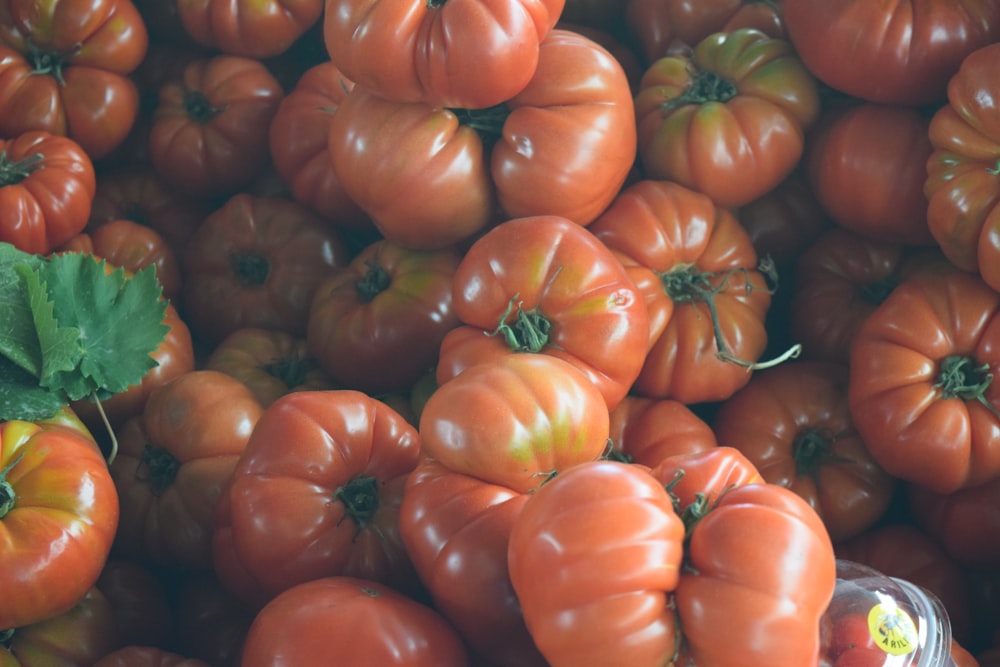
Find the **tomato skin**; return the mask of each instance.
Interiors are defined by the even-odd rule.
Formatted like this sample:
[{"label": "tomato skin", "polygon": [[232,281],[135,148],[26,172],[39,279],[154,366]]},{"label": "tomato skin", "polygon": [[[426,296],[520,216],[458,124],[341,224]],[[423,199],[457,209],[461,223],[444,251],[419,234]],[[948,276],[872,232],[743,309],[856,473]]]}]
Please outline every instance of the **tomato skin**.
[{"label": "tomato skin", "polygon": [[147,646],[125,646],[103,656],[98,662],[94,663],[93,667],[209,667],[208,663],[197,659],[190,659],[173,652]]},{"label": "tomato skin", "polygon": [[832,109],[821,116],[809,139],[805,159],[809,179],[817,198],[831,219],[840,226],[871,238],[912,245],[934,245],[934,240],[927,222],[928,201],[922,189],[927,176],[926,163],[933,150],[928,134],[929,118],[919,110],[908,107],[861,103]]},{"label": "tomato skin", "polygon": [[110,603],[115,623],[117,637],[120,645],[134,645],[165,647],[172,641],[175,624],[173,611],[169,603],[164,582],[151,566],[138,560],[114,558],[107,561],[95,585]]},{"label": "tomato skin", "polygon": [[907,501],[918,524],[940,544],[950,556],[966,568],[983,568],[992,572],[1000,558],[1000,502],[1000,477],[995,477],[987,482],[949,493],[936,492],[924,486],[913,484],[908,485]]},{"label": "tomato skin", "polygon": [[419,429],[423,451],[453,471],[472,476],[524,493],[539,487],[547,477],[577,463],[599,458],[605,449],[609,432],[609,415],[604,399],[588,378],[569,363],[551,355],[525,352],[508,354],[494,360],[473,365],[439,387],[428,399],[421,411]]},{"label": "tomato skin", "polygon": [[[722,400],[747,383],[751,375],[745,366],[719,357],[724,350],[733,359],[754,363],[764,351],[768,339],[764,321],[772,299],[764,276],[757,268],[758,258],[748,235],[730,212],[715,205],[708,196],[674,183],[645,179],[626,188],[603,214],[588,229],[627,266],[645,267],[660,279],[646,283],[651,291],[643,291],[649,313],[669,309],[663,330],[650,332],[653,339],[631,391],[645,397],[668,398],[689,404]],[[714,301],[725,350],[716,339],[708,298]]]},{"label": "tomato skin", "polygon": [[[948,79],[968,53],[1000,38],[1000,7],[988,0],[907,0],[889,3],[874,3],[863,0],[783,0],[782,9],[786,31],[803,61],[816,76],[834,89],[873,102],[914,106],[942,101]],[[840,48],[850,43],[851,49]]]},{"label": "tomato skin", "polygon": [[202,660],[215,667],[239,667],[242,648],[248,630],[255,616],[257,609],[242,602],[223,586],[214,569],[184,571],[170,591],[170,599],[176,618],[175,649],[184,655]]},{"label": "tomato skin", "polygon": [[[1000,295],[974,275],[950,269],[921,271],[902,282],[862,324],[851,347],[848,395],[853,422],[877,462],[893,476],[945,493],[980,484],[1000,475],[1000,419],[995,415],[998,388],[986,380],[987,374],[995,376],[998,365],[996,339],[1000,332]],[[980,378],[982,387],[969,389]]]},{"label": "tomato skin", "polygon": [[333,168],[329,152],[328,133],[333,116],[353,85],[329,60],[310,68],[302,74],[293,87],[282,99],[269,126],[269,148],[272,161],[283,181],[287,183],[294,198],[339,225],[367,228],[372,224],[367,216],[345,193]]},{"label": "tomato skin", "polygon": [[352,80],[382,97],[396,101],[413,102],[419,101],[442,107],[482,109],[504,102],[526,86],[538,64],[540,44],[556,23],[564,7],[564,0],[478,0],[456,3],[428,3],[423,0],[332,0],[327,4],[323,26],[324,40],[332,61]]},{"label": "tomato skin", "polygon": [[[138,115],[139,99],[138,90],[128,76],[144,58],[148,45],[148,36],[143,19],[133,3],[127,0],[102,0],[83,4],[74,0],[53,0],[42,4],[32,0],[5,0],[0,7],[0,98],[4,101],[0,114],[0,136],[10,137],[27,130],[42,130],[74,139],[93,160],[103,157],[123,141]],[[47,65],[32,66],[36,61]]]},{"label": "tomato skin", "polygon": [[336,382],[320,367],[318,362],[309,352],[306,340],[284,332],[251,327],[236,330],[216,345],[205,363],[205,368],[226,373],[246,384],[265,408],[269,406],[281,396],[294,391],[336,389]]},{"label": "tomato skin", "polygon": [[[675,592],[676,608],[686,643],[683,654],[696,665],[766,665],[794,667],[815,664],[820,654],[820,622],[834,593],[836,572],[833,546],[819,517],[805,501],[787,488],[770,484],[749,484],[735,487],[721,494],[710,510],[690,531],[685,560],[691,567],[683,572]],[[720,642],[717,633],[726,627],[727,642]]]},{"label": "tomato skin", "polygon": [[299,583],[327,576],[346,575],[386,582],[403,591],[415,581],[412,566],[399,537],[398,514],[406,478],[416,464],[421,445],[417,431],[385,403],[354,390],[300,391],[282,396],[265,410],[236,466],[216,521],[212,547],[217,571],[226,587],[254,602],[264,602]]},{"label": "tomato skin", "polygon": [[24,252],[36,254],[47,254],[83,230],[87,223],[96,189],[96,177],[92,161],[77,142],[65,137],[40,130],[22,132],[9,139],[0,139],[0,154],[2,161],[0,172],[0,241],[11,243]]},{"label": "tomato skin", "polygon": [[508,572],[508,545],[513,525],[530,495],[452,471],[433,459],[424,457],[408,479],[399,516],[401,536],[418,574],[430,593],[433,605],[456,629],[471,649],[497,667],[542,667],[546,664],[527,629]]},{"label": "tomato skin", "polygon": [[716,499],[732,487],[763,483],[763,479],[753,462],[737,449],[723,444],[703,451],[676,454],[663,458],[651,471],[652,476],[663,484],[670,494],[676,511],[681,515],[700,510],[702,505],[709,507],[713,505]]},{"label": "tomato skin", "polygon": [[878,465],[853,425],[847,397],[848,366],[830,363],[802,361],[784,364],[758,372],[747,385],[721,404],[715,414],[713,428],[719,441],[740,450],[751,460],[767,482],[788,488],[804,499],[820,516],[834,543],[853,537],[874,525],[886,513],[896,488],[895,479]]},{"label": "tomato skin", "polygon": [[997,221],[1000,216],[1000,177],[995,168],[1000,156],[1000,128],[994,112],[1000,92],[993,75],[1000,61],[1000,45],[993,44],[976,50],[965,58],[947,83],[948,103],[939,108],[930,122],[929,136],[933,149],[926,166],[927,175],[924,190],[929,199],[928,220],[930,231],[948,259],[963,270],[980,272],[986,282],[996,289],[1000,281],[995,265],[998,258]]},{"label": "tomato skin", "polygon": [[[617,257],[588,230],[561,216],[532,216],[505,221],[478,239],[464,254],[453,281],[453,308],[463,325],[449,332],[443,342],[436,380],[441,384],[479,360],[524,351],[546,354],[567,361],[587,376],[612,409],[625,396],[637,376],[645,357],[649,333],[648,314],[642,297]],[[452,345],[448,338],[462,336],[461,345]],[[485,337],[482,332],[497,332]]]},{"label": "tomato skin", "polygon": [[144,558],[160,564],[207,568],[211,563],[211,542],[216,504],[263,409],[251,392],[240,382],[222,373],[208,370],[195,370],[184,374],[153,390],[146,401],[142,415],[130,419],[120,428],[118,454],[109,467],[122,500],[122,516],[115,542],[115,554],[125,557]]},{"label": "tomato skin", "polygon": [[717,446],[717,439],[711,427],[683,403],[670,399],[656,399],[632,395],[627,395],[610,413],[609,435],[613,448],[628,460],[653,468],[666,457],[680,454],[706,451]]},{"label": "tomato skin", "polygon": [[[709,195],[720,207],[741,206],[765,194],[787,177],[800,160],[805,146],[805,132],[819,116],[818,87],[788,42],[752,29],[742,29],[727,33],[714,33],[697,44],[690,55],[668,56],[653,62],[643,74],[635,100],[639,156],[646,178],[673,181]],[[713,93],[701,93],[700,88],[712,87]]]},{"label": "tomato skin", "polygon": [[319,21],[324,7],[323,0],[268,0],[264,2],[232,2],[216,0],[182,0],[177,3],[177,14],[186,33],[198,44],[227,54],[257,59],[263,59],[285,53],[298,38]]},{"label": "tomato skin", "polygon": [[347,250],[339,235],[326,221],[302,205],[282,197],[240,193],[230,198],[199,225],[181,257],[185,280],[181,296],[183,312],[196,337],[214,345],[237,329],[249,326],[283,331],[300,337],[305,335],[310,305],[316,289],[330,270],[347,263]]},{"label": "tomato skin", "polygon": [[568,665],[668,665],[675,654],[678,630],[668,594],[677,586],[683,553],[684,528],[664,487],[643,466],[611,461],[594,461],[575,465],[561,472],[536,491],[522,509],[512,528],[508,553],[510,578],[521,604],[526,623],[542,654],[553,667]]},{"label": "tomato skin", "polygon": [[454,630],[433,610],[385,585],[358,578],[340,576],[315,579],[298,585],[279,595],[259,612],[250,628],[244,649],[241,667],[266,667],[278,664],[308,666],[334,655],[341,665],[394,665],[410,667],[463,667],[469,663],[466,651]]},{"label": "tomato skin", "polygon": [[6,483],[0,489],[0,525],[5,535],[2,547],[4,604],[0,606],[0,628],[14,628],[38,622],[71,609],[95,583],[108,556],[119,522],[118,495],[107,465],[93,439],[74,426],[16,421],[0,422],[0,479]]},{"label": "tomato skin", "polygon": [[90,587],[70,609],[40,621],[14,629],[11,637],[5,637],[5,641],[0,645],[0,664],[11,667],[80,667],[93,664],[104,655],[116,647],[118,639],[111,606],[106,597],[95,587]]},{"label": "tomato skin", "polygon": [[174,188],[194,196],[221,196],[234,194],[263,172],[269,160],[268,128],[284,95],[281,85],[262,62],[256,59],[221,54],[192,60],[184,69],[181,79],[169,81],[160,88],[149,136],[150,161],[156,172]]},{"label": "tomato skin", "polygon": [[435,366],[442,340],[447,332],[460,324],[452,303],[453,278],[463,256],[455,249],[416,251],[381,238],[365,247],[346,266],[331,269],[322,283],[318,285],[310,306],[306,334],[309,350],[322,367],[343,387],[376,394],[409,389],[422,375]]}]

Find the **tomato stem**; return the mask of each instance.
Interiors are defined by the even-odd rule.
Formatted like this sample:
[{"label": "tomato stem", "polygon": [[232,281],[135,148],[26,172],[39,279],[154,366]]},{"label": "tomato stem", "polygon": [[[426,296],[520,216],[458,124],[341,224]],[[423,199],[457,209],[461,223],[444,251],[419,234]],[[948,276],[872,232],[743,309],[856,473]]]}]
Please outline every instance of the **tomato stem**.
[{"label": "tomato stem", "polygon": [[941,390],[941,399],[959,398],[965,401],[972,400],[978,401],[996,417],[1000,420],[1000,412],[985,397],[985,393],[991,384],[993,379],[988,362],[977,366],[973,357],[958,355],[953,355],[945,358],[941,363],[938,376],[934,386]]},{"label": "tomato stem", "polygon": [[370,259],[365,262],[368,270],[362,279],[356,281],[355,285],[359,299],[364,303],[370,303],[380,293],[386,290],[391,285],[391,276],[376,260]]},{"label": "tomato stem", "polygon": [[222,110],[213,107],[207,98],[202,92],[195,90],[185,90],[183,97],[183,104],[186,114],[196,122],[203,124],[208,122]]},{"label": "tomato stem", "polygon": [[899,283],[897,279],[893,277],[887,277],[882,279],[870,282],[861,286],[858,291],[862,299],[867,303],[873,305],[880,305],[896,287]]},{"label": "tomato stem", "polygon": [[40,167],[42,162],[46,158],[42,153],[35,153],[27,156],[19,160],[11,160],[6,151],[0,153],[0,187],[16,184],[28,177],[31,173]]},{"label": "tomato stem", "polygon": [[146,442],[135,475],[135,479],[149,483],[154,496],[160,496],[174,481],[179,470],[180,463],[169,451]]},{"label": "tomato stem", "polygon": [[356,534],[373,520],[379,508],[378,481],[375,477],[368,475],[360,475],[351,479],[344,485],[337,488],[334,494],[334,499],[342,502],[345,508],[345,517],[350,517],[357,526]]},{"label": "tomato stem", "polygon": [[503,127],[510,112],[510,108],[502,103],[497,105],[483,109],[473,109],[449,108],[448,110],[455,114],[460,124],[470,127],[477,132],[487,147],[492,147],[502,134]]},{"label": "tomato stem", "polygon": [[301,385],[309,371],[316,366],[311,360],[299,355],[291,355],[260,366],[263,370],[280,381],[290,389]]},{"label": "tomato stem", "polygon": [[23,457],[26,450],[22,448],[15,457],[2,469],[0,469],[0,520],[14,507],[17,499],[17,495],[12,485],[8,482],[6,478],[9,473],[20,461]]},{"label": "tomato stem", "polygon": [[[516,294],[509,302],[505,311],[501,316],[497,328],[486,334],[491,336],[502,335],[510,349],[515,352],[529,352],[536,353],[541,351],[550,340],[551,322],[535,308],[530,311],[524,311]],[[513,322],[508,325],[507,320],[516,307],[516,316]]]},{"label": "tomato stem", "polygon": [[[745,360],[735,356],[729,351],[723,334],[715,298],[718,294],[726,291],[731,277],[738,272],[748,276],[748,268],[736,268],[723,273],[717,286],[712,284],[713,279],[719,278],[720,274],[700,271],[692,264],[682,264],[660,275],[666,294],[677,304],[703,303],[709,311],[717,350],[716,357],[723,361],[732,363],[750,370],[761,370],[775,366],[799,355],[801,351],[801,344],[795,344],[775,358],[761,362]],[[775,285],[777,278],[773,263],[768,259],[763,259],[757,269]],[[744,288],[747,293],[757,288],[748,278]],[[773,293],[776,287],[768,287],[769,293]]]},{"label": "tomato stem", "polygon": [[661,105],[664,111],[669,112],[689,104],[699,105],[712,102],[723,103],[727,102],[738,94],[738,90],[733,83],[714,72],[705,70],[699,70],[691,74],[691,82],[684,93],[672,99],[666,101]]},{"label": "tomato stem", "polygon": [[0,630],[0,646],[6,649],[10,649],[12,645],[15,632],[15,628],[10,628],[6,629]]},{"label": "tomato stem", "polygon": [[79,42],[65,52],[61,53],[52,52],[41,48],[29,40],[27,44],[28,56],[33,68],[33,74],[49,75],[56,79],[60,86],[66,85],[63,73],[63,69],[67,62],[79,52],[83,45]]},{"label": "tomato stem", "polygon": [[269,274],[270,265],[268,259],[260,254],[250,253],[237,253],[230,256],[230,262],[231,268],[239,283],[246,287],[255,287],[264,285]]},{"label": "tomato stem", "polygon": [[823,465],[838,463],[854,463],[851,459],[835,455],[831,450],[838,437],[827,429],[820,428],[802,430],[793,440],[792,451],[797,477],[816,477]]},{"label": "tomato stem", "polygon": [[993,167],[986,168],[987,173],[994,176],[1000,175],[1000,160],[997,160]]}]

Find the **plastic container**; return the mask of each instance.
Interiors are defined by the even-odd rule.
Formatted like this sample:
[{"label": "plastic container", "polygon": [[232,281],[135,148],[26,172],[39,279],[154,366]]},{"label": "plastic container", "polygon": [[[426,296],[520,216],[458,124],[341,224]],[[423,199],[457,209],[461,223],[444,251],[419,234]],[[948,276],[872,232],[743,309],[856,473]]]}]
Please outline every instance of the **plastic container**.
[{"label": "plastic container", "polygon": [[[837,581],[834,595],[826,614],[826,627],[830,629],[831,665],[837,665],[837,652],[868,640],[864,647],[866,659],[849,663],[877,667],[956,667],[951,655],[952,639],[950,621],[942,603],[934,594],[908,581],[888,576],[868,566],[842,559],[837,561]],[[837,635],[850,632],[851,637]],[[847,658],[841,658],[844,664],[849,662]]]}]

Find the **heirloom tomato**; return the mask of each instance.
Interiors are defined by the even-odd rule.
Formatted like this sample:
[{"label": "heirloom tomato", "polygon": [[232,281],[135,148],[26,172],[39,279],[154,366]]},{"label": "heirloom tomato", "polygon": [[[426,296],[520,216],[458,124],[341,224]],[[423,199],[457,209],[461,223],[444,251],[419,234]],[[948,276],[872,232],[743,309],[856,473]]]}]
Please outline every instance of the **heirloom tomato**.
[{"label": "heirloom tomato", "polygon": [[469,647],[495,667],[542,667],[546,665],[525,625],[520,606],[508,573],[508,545],[513,524],[531,495],[450,470],[431,457],[424,457],[408,478],[399,515],[400,533],[418,575],[430,594],[433,605],[456,629]]},{"label": "heirloom tomato", "polygon": [[0,664],[4,667],[79,667],[92,665],[104,655],[118,647],[118,635],[110,603],[97,588],[91,586],[70,609],[34,623],[0,632]]},{"label": "heirloom tomato", "polygon": [[318,360],[309,353],[307,341],[286,332],[252,327],[245,327],[234,331],[215,346],[205,363],[205,368],[223,372],[246,384],[265,408],[269,406],[281,396],[294,391],[313,390],[324,390],[337,388],[334,379],[320,367]]},{"label": "heirloom tomato", "polygon": [[194,658],[188,658],[173,652],[149,646],[132,645],[120,648],[107,654],[91,667],[210,667],[208,663]]},{"label": "heirloom tomato", "polygon": [[895,479],[878,465],[853,425],[847,397],[848,366],[833,363],[802,361],[782,365],[761,371],[717,409],[712,424],[719,442],[739,450],[751,460],[765,481],[789,488],[804,499],[820,516],[834,543],[852,537],[869,528],[886,513],[896,488]]},{"label": "heirloom tomato", "polygon": [[309,351],[325,371],[343,387],[375,394],[409,389],[421,376],[434,368],[442,340],[447,332],[460,324],[452,304],[453,278],[463,255],[451,248],[424,251],[405,248],[385,239],[380,239],[368,245],[355,255],[349,264],[329,270],[326,277],[317,287],[309,309],[307,339]]},{"label": "heirloom tomato", "polygon": [[500,219],[538,215],[560,215],[582,225],[590,224],[613,198],[633,168],[636,144],[631,86],[621,64],[593,40],[571,31],[554,29],[542,43],[539,65],[528,85],[516,95],[489,109],[440,108],[424,102],[391,102],[358,85],[343,99],[329,127],[329,150],[335,172],[347,194],[368,214],[384,237],[407,247],[438,248],[470,239]]},{"label": "heirloom tomato", "polygon": [[992,0],[897,0],[890,2],[873,2],[869,0],[782,0],[782,12],[787,35],[804,63],[814,75],[831,87],[852,96],[879,103],[914,106],[943,100],[948,79],[968,53],[1000,38],[1000,5]]},{"label": "heirloom tomato", "polygon": [[440,385],[476,362],[512,353],[530,352],[551,355],[573,364],[600,392],[610,410],[627,394],[642,365],[648,345],[649,330],[648,317],[643,297],[616,256],[585,228],[559,216],[533,216],[505,221],[478,239],[463,255],[453,280],[453,308],[463,326],[450,330],[443,340],[436,378]]},{"label": "heirloom tomato", "polygon": [[331,59],[346,76],[381,97],[395,101],[424,102],[434,107],[486,108],[503,102],[520,92],[532,77],[541,59],[540,44],[559,20],[565,0],[328,0],[323,25],[324,40]]},{"label": "heirloom tomato", "polygon": [[[684,563],[674,596],[675,610],[683,636],[679,664],[728,666],[767,665],[774,667],[800,667],[817,664],[821,643],[820,623],[832,598],[836,581],[835,557],[830,538],[819,516],[802,498],[782,486],[762,483],[736,486],[723,492],[688,529]],[[719,632],[724,627],[725,641],[720,641]]]},{"label": "heirloom tomato", "polygon": [[250,58],[219,54],[191,60],[184,69],[181,78],[169,81],[160,88],[157,104],[153,113],[149,139],[150,161],[154,169],[167,183],[189,195],[202,196],[219,196],[235,194],[263,172],[269,161],[268,129],[284,95],[282,86],[261,61]]},{"label": "heirloom tomato", "polygon": [[1000,477],[995,477],[984,483],[948,493],[936,492],[925,486],[914,484],[908,485],[908,504],[918,524],[942,546],[961,565],[967,568],[983,568],[994,571],[1000,560]]},{"label": "heirloom tomato", "polygon": [[552,355],[525,352],[509,354],[473,365],[438,387],[427,400],[421,412],[419,426],[423,452],[452,470],[521,492],[529,492],[542,484],[546,478],[580,462],[598,459],[606,448],[609,432],[609,413],[603,397],[589,378],[568,362]]},{"label": "heirloom tomato", "polygon": [[763,479],[753,463],[740,450],[724,445],[705,450],[671,455],[662,459],[651,471],[652,476],[661,482],[669,492],[678,515],[689,521],[696,518],[715,503],[720,496],[731,488],[748,484],[763,483]]},{"label": "heirloom tomato", "polygon": [[377,665],[385,667],[464,667],[469,663],[466,651],[454,629],[434,610],[385,585],[360,578],[340,576],[315,579],[296,586],[279,595],[259,612],[250,628],[243,651],[242,667],[272,667],[276,665],[294,665],[298,667],[315,667],[330,663],[331,656],[341,665]]},{"label": "heirloom tomato", "polygon": [[1000,103],[1000,87],[994,74],[1000,66],[1000,42],[980,49],[967,56],[948,83],[948,102],[937,111],[930,122],[929,135],[933,151],[926,165],[927,177],[924,190],[929,199],[928,220],[930,231],[948,259],[963,270],[979,272],[990,286],[1000,290],[1000,185],[1000,115],[996,112]]},{"label": "heirloom tomato", "polygon": [[655,399],[628,394],[610,413],[610,446],[614,448],[609,458],[622,457],[629,462],[639,463],[653,468],[666,457],[678,454],[699,452],[714,448],[718,442],[711,427],[685,404],[671,399]]},{"label": "heirloom tomato", "polygon": [[269,149],[274,167],[283,181],[287,184],[294,199],[316,211],[336,224],[351,227],[367,227],[372,223],[363,212],[345,193],[334,171],[329,152],[328,137],[329,127],[340,104],[353,87],[353,83],[345,77],[332,62],[327,61],[316,65],[305,71],[281,101],[269,126]]},{"label": "heirloom tomato", "polygon": [[8,139],[0,138],[0,241],[10,243],[22,251],[35,254],[46,254],[69,240],[86,227],[96,190],[96,175],[92,161],[76,141],[45,131],[27,131]]},{"label": "heirloom tomato", "polygon": [[935,594],[944,605],[948,613],[953,636],[964,642],[969,638],[971,614],[969,580],[962,566],[948,554],[942,544],[912,523],[881,523],[850,539],[834,545],[836,557],[867,565],[888,576],[900,578],[922,587]]},{"label": "heirloom tomato", "polygon": [[659,278],[645,283],[641,297],[650,312],[670,312],[670,317],[659,317],[654,321],[665,324],[659,331],[651,330],[652,342],[641,361],[642,368],[631,389],[638,395],[694,403],[723,400],[748,381],[767,343],[765,320],[771,301],[771,287],[765,274],[758,269],[758,258],[747,232],[729,211],[715,205],[709,197],[672,182],[643,180],[627,187],[589,229],[626,267],[643,266]]},{"label": "heirloom tomato", "polygon": [[97,0],[90,2],[75,0],[4,0],[0,5],[0,136],[9,137],[27,130],[41,130],[71,138],[93,159],[103,157],[122,142],[129,132],[139,112],[139,94],[136,86],[128,76],[141,62],[147,52],[148,36],[143,18],[130,0]]},{"label": "heirloom tomato", "polygon": [[709,195],[719,206],[741,206],[765,194],[786,178],[800,161],[805,144],[805,133],[818,118],[820,107],[818,86],[787,41],[770,37],[758,30],[746,28],[727,33],[717,32],[700,41],[689,54],[663,57],[651,64],[641,78],[635,100],[639,159],[646,178],[673,181]]},{"label": "heirloom tomato", "polygon": [[912,245],[933,245],[934,241],[927,223],[928,201],[922,189],[927,176],[926,165],[932,149],[928,133],[929,118],[923,112],[910,107],[860,103],[831,108],[821,116],[809,139],[804,162],[812,189],[823,208],[836,224],[867,237]]},{"label": "heirloom tomato", "polygon": [[96,581],[106,561],[118,526],[119,514],[118,494],[100,450],[78,422],[30,423],[16,420],[0,423],[0,560],[3,564],[0,577],[4,600],[0,608],[0,629],[10,629],[33,624],[66,612],[79,602]]},{"label": "heirloom tomato", "polygon": [[311,302],[317,287],[332,269],[347,264],[347,248],[330,223],[304,206],[284,197],[239,193],[203,220],[191,238],[181,258],[186,277],[181,295],[184,315],[196,336],[213,345],[241,327],[269,328],[303,337],[306,332]]},{"label": "heirloom tomato", "polygon": [[215,566],[223,583],[242,598],[259,604],[302,582],[334,575],[356,576],[386,583],[402,590],[413,589],[415,574],[399,535],[398,514],[406,478],[416,465],[421,443],[416,430],[385,403],[354,390],[299,391],[280,397],[265,410],[235,468],[215,525],[214,550]]},{"label": "heirloom tomato", "polygon": [[110,603],[120,645],[134,645],[165,647],[173,639],[174,625],[174,612],[169,603],[165,581],[151,565],[137,560],[112,558],[105,565],[97,581],[97,588]]},{"label": "heirloom tomato", "polygon": [[[684,525],[674,511],[670,495],[645,466],[611,461],[591,461],[567,468],[536,491],[515,519],[509,542],[509,573],[528,628],[551,667],[576,666],[629,665],[634,667],[672,664],[680,640],[678,622],[669,594],[678,586],[684,551]],[[717,629],[732,627],[729,619]]]},{"label": "heirloom tomato", "polygon": [[216,504],[263,409],[248,388],[230,376],[211,370],[195,370],[184,374],[153,390],[147,399],[142,414],[127,420],[118,433],[118,454],[109,467],[122,501],[121,519],[114,545],[115,553],[124,557],[144,558],[156,563],[189,567],[207,567],[211,565],[211,542]]},{"label": "heirloom tomato", "polygon": [[1000,477],[1000,389],[992,382],[1000,368],[1000,295],[977,276],[949,268],[938,270],[923,269],[899,284],[857,330],[850,351],[848,396],[853,423],[877,462],[892,475],[946,494]]},{"label": "heirloom tomato", "polygon": [[187,34],[200,45],[232,55],[258,59],[284,54],[294,42],[318,22],[323,12],[324,4],[323,0],[211,0],[177,0],[177,14]]},{"label": "heirloom tomato", "polygon": [[779,0],[773,0],[672,0],[624,0],[626,24],[647,64],[665,56],[678,53],[697,44],[711,34],[718,32],[729,32],[742,28],[755,28],[774,38],[785,38]]}]

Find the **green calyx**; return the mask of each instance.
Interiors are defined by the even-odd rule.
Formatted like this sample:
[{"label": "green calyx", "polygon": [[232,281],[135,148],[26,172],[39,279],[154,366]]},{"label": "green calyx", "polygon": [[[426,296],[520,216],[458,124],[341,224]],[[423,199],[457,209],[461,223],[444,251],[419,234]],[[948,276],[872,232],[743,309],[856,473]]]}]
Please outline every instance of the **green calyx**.
[{"label": "green calyx", "polygon": [[0,153],[0,187],[17,184],[24,180],[33,172],[40,167],[44,159],[44,155],[37,153],[29,155],[19,160],[11,160],[7,152],[4,151]]},{"label": "green calyx", "polygon": [[345,517],[350,517],[356,525],[359,531],[373,521],[379,508],[380,501],[378,491],[378,482],[375,477],[368,475],[360,475],[353,478],[344,485],[337,488],[334,494],[334,500],[340,501],[345,506]]},{"label": "green calyx", "polygon": [[[500,318],[498,326],[487,335],[502,335],[509,348],[515,352],[539,352],[549,343],[551,330],[551,323],[537,308],[529,311],[524,311],[516,294]],[[514,318],[511,322],[507,321],[513,312]]]}]

